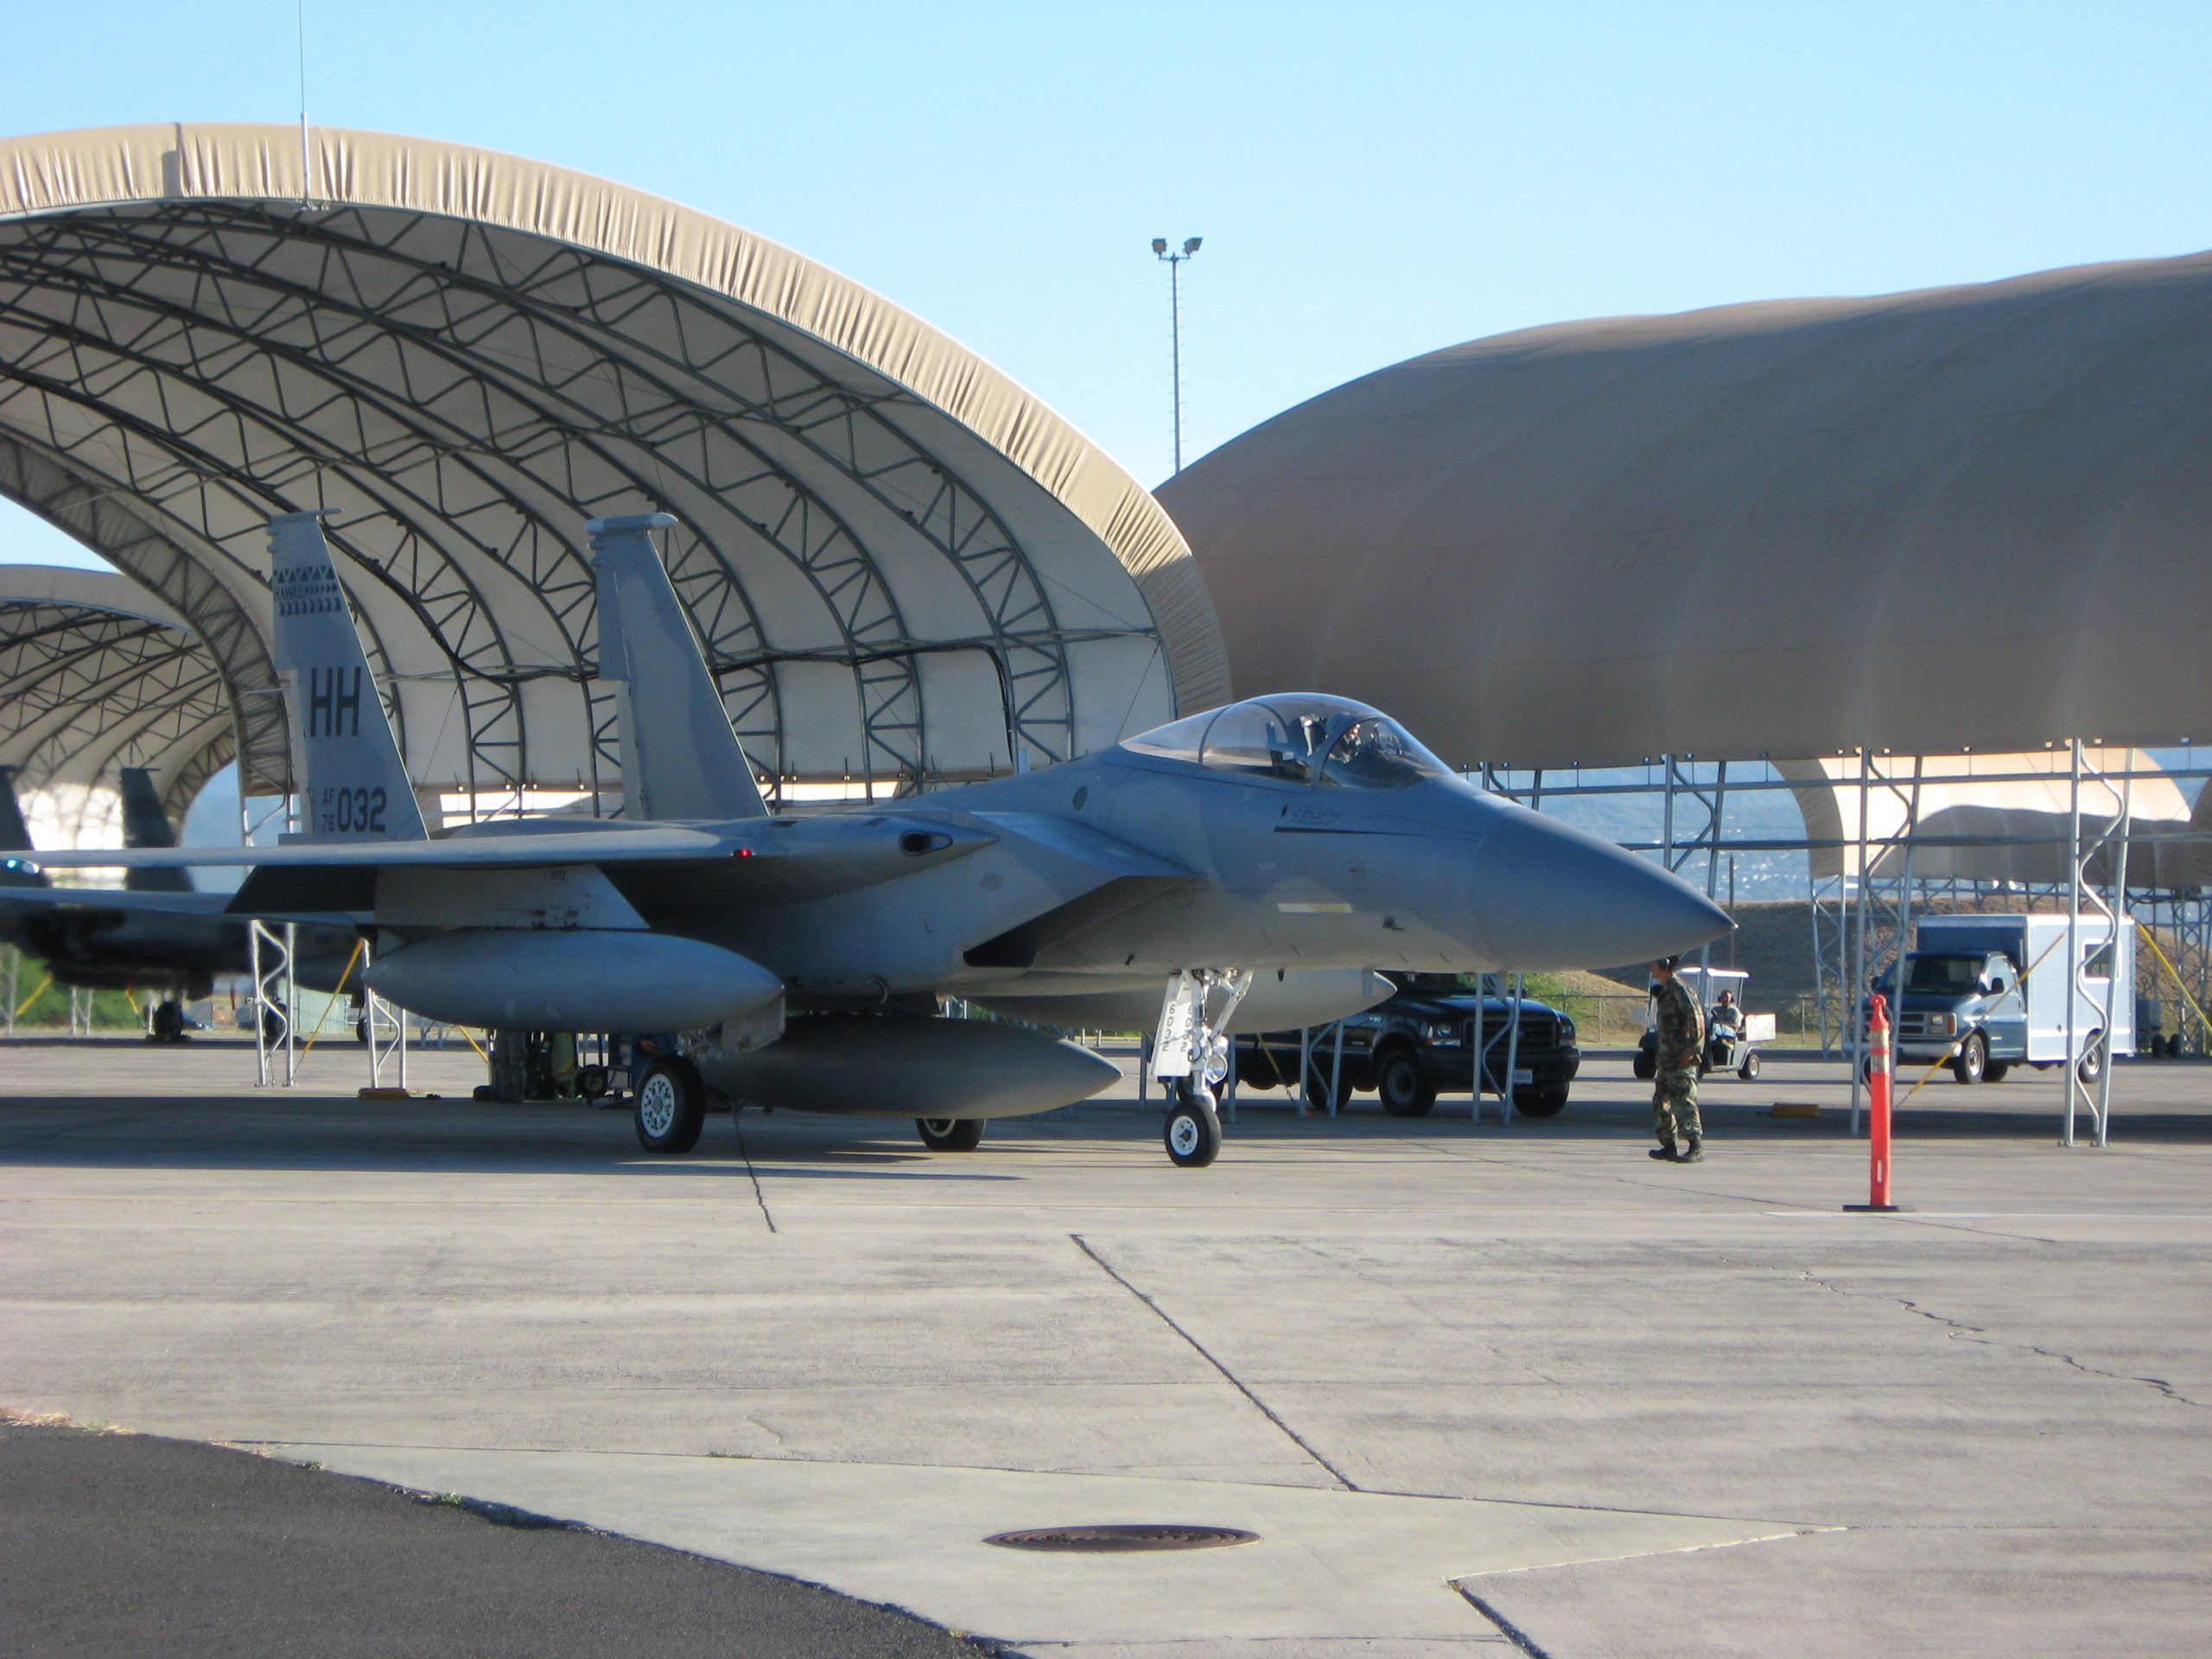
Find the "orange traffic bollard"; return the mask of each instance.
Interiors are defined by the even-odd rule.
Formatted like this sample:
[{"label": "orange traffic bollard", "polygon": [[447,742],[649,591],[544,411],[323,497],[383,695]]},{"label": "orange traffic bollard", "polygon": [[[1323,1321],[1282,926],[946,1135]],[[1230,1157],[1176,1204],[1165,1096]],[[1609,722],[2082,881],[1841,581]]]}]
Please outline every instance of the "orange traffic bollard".
[{"label": "orange traffic bollard", "polygon": [[1900,1208],[1891,1201],[1891,1030],[1885,996],[1878,993],[1872,997],[1866,1035],[1869,1105],[1870,1197],[1868,1204],[1844,1205],[1848,1211],[1883,1213],[1895,1212]]}]

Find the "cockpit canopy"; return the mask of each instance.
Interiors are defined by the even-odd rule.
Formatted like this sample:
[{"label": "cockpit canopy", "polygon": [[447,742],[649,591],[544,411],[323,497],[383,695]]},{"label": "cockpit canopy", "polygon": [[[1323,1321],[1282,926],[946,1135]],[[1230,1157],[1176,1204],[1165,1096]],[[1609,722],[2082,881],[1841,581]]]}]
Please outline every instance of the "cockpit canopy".
[{"label": "cockpit canopy", "polygon": [[1127,741],[1124,747],[1135,753],[1197,764],[1215,770],[1264,776],[1299,784],[1357,789],[1402,788],[1427,779],[1452,777],[1451,771],[1387,715],[1358,702],[1319,694],[1281,694],[1251,699],[1184,719]]}]

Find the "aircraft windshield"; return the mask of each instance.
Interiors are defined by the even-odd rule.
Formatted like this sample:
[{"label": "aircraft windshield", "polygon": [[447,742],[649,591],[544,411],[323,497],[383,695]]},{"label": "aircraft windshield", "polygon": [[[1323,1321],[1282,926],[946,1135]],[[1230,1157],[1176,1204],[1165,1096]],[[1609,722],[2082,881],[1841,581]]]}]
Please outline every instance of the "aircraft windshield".
[{"label": "aircraft windshield", "polygon": [[1361,719],[1340,733],[1330,747],[1320,779],[1324,785],[1360,789],[1402,788],[1429,778],[1449,776],[1448,769],[1395,722],[1380,715]]},{"label": "aircraft windshield", "polygon": [[1235,705],[1223,711],[1207,733],[1200,762],[1211,769],[1256,772],[1302,783],[1312,783],[1328,741],[1332,716],[1328,710],[1280,709],[1257,702]]},{"label": "aircraft windshield", "polygon": [[1402,788],[1429,777],[1449,777],[1449,770],[1395,722],[1370,708],[1330,696],[1293,694],[1255,699],[1177,721],[1128,741],[1126,747],[1137,753],[1200,764],[1211,769],[1255,774],[1296,783],[1358,789]]}]

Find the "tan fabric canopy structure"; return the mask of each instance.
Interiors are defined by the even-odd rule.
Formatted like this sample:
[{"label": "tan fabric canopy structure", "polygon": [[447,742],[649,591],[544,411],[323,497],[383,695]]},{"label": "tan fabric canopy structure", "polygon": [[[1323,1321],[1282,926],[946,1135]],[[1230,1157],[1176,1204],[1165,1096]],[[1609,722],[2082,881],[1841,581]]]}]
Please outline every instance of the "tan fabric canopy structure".
[{"label": "tan fabric canopy structure", "polygon": [[[1911,866],[1916,877],[2055,884],[2069,880],[2073,791],[2070,747],[2034,752],[1926,757],[1872,756],[1864,797],[1869,872],[1877,879],[1897,880],[1904,869],[1904,836],[1918,803]],[[2133,887],[2170,889],[2202,883],[2207,849],[2187,842],[2157,840],[2161,831],[2177,836],[2190,830],[2191,805],[2153,757],[2134,749],[2088,749],[2081,794],[2083,841],[2091,843],[2118,819],[2125,798],[2131,830],[2128,882]],[[1860,760],[1853,755],[1775,764],[1792,789],[1806,823],[1812,877],[1816,881],[1859,871]],[[2088,872],[2094,885],[2109,884],[2112,861],[2099,855]],[[2136,772],[2127,788],[2099,774]]]},{"label": "tan fabric canopy structure", "polygon": [[166,599],[207,640],[238,711],[247,791],[282,788],[288,760],[266,645],[264,518],[283,509],[336,508],[332,539],[420,785],[485,794],[534,786],[620,795],[611,699],[598,695],[586,518],[657,508],[678,518],[668,556],[755,764],[780,777],[874,779],[888,788],[1051,760],[1226,698],[1225,656],[1205,588],[1175,528],[1147,493],[1079,434],[984,362],[871,292],[748,232],[613,183],[481,149],[372,133],[193,124],[131,127],[0,141],[0,492],[69,530]]},{"label": "tan fabric canopy structure", "polygon": [[1709,758],[1817,755],[1871,744],[1910,753],[2036,747],[2057,738],[2137,744],[2180,741],[2212,725],[2212,254],[2056,271],[2001,283],[1866,299],[1799,301],[1559,325],[1473,342],[1385,369],[1291,410],[1209,454],[1159,491],[1195,550],[1224,623],[1236,693],[1318,688],[1383,706],[1455,764],[1613,765],[1670,753]]},{"label": "tan fabric canopy structure", "polygon": [[173,611],[120,575],[47,567],[0,565],[0,764],[25,791],[73,792],[79,807],[92,791],[114,797],[121,768],[137,766],[151,771],[170,818],[180,821],[203,785],[234,753],[234,723],[214,656]]}]

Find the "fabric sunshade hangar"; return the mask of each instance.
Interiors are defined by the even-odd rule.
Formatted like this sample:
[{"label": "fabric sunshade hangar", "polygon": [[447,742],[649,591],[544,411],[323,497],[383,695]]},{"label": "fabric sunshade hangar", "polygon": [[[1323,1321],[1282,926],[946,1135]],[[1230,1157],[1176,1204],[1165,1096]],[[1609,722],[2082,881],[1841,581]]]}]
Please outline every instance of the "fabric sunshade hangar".
[{"label": "fabric sunshade hangar", "polygon": [[666,555],[751,757],[774,779],[872,781],[878,791],[1049,762],[1228,697],[1225,657],[1210,601],[1179,535],[1143,488],[1064,422],[976,357],[863,288],[740,228],[608,181],[478,149],[387,135],[318,130],[288,127],[164,124],[0,141],[0,492],[69,531],[159,595],[207,642],[234,709],[245,791],[281,792],[290,777],[282,709],[269,658],[264,520],[276,511],[332,508],[331,539],[421,791],[485,799],[523,791],[572,792],[610,810],[620,790],[611,702],[591,682],[596,651],[585,519],[653,508],[677,518]]},{"label": "fabric sunshade hangar", "polygon": [[21,791],[73,798],[59,806],[73,832],[113,816],[118,772],[128,766],[151,772],[169,818],[179,823],[206,782],[234,753],[235,724],[214,654],[175,612],[120,575],[40,566],[0,566],[0,764]]}]

